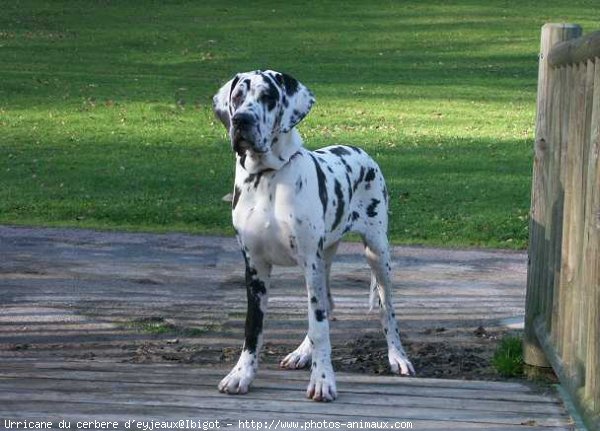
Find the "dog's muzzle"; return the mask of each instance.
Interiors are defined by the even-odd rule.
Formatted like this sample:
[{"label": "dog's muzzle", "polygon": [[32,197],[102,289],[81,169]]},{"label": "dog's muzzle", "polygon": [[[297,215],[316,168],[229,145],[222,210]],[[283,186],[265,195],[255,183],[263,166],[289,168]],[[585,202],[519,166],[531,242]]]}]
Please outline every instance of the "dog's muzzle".
[{"label": "dog's muzzle", "polygon": [[232,121],[232,134],[231,132],[233,150],[241,156],[247,149],[256,153],[262,153],[266,152],[266,149],[256,147],[259,140],[257,136],[257,130],[255,117],[251,114],[245,113],[238,113],[233,116]]}]

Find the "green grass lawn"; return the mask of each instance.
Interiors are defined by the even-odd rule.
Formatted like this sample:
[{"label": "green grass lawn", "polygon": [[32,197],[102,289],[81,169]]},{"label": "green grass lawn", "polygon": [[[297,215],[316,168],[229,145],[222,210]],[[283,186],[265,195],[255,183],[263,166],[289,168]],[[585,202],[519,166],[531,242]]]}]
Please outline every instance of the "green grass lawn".
[{"label": "green grass lawn", "polygon": [[236,72],[268,68],[289,72],[314,91],[318,103],[299,129],[311,149],[339,142],[362,146],[381,164],[391,192],[391,238],[395,243],[522,248],[526,246],[540,27],[546,22],[579,22],[587,32],[600,28],[595,1],[505,1],[315,2],[165,1],[0,1],[0,223],[231,234],[229,206],[220,199],[232,189],[234,158],[222,127],[211,113],[211,95]]}]

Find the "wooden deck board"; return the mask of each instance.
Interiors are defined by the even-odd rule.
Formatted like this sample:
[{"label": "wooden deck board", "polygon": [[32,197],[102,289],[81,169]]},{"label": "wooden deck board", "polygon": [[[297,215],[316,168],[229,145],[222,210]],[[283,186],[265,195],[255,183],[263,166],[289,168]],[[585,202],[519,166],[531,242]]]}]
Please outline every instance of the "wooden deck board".
[{"label": "wooden deck board", "polygon": [[[550,389],[517,382],[472,381],[399,377],[337,372],[339,399],[324,405],[305,399],[308,371],[278,371],[277,360],[303,340],[306,330],[306,298],[299,270],[284,268],[275,270],[265,325],[266,354],[251,392],[243,397],[219,394],[215,385],[227,372],[242,342],[246,307],[241,256],[233,238],[106,233],[77,230],[0,227],[0,429],[8,428],[3,420],[101,420],[106,421],[195,419],[228,421],[234,425],[220,429],[240,429],[238,420],[274,420],[299,421],[298,426],[277,429],[302,429],[303,421],[409,421],[418,430],[563,430],[573,428],[562,403]],[[479,338],[474,329],[501,330],[504,319],[523,317],[526,255],[518,252],[425,249],[414,247],[393,247],[394,299],[403,339],[409,344],[432,347],[434,357],[444,357],[437,348],[461,343],[480,346],[493,339]],[[367,360],[371,347],[386,350],[377,313],[368,313],[369,272],[360,244],[342,244],[332,271],[332,289],[336,306],[331,327],[333,358],[340,366],[347,357],[356,358],[356,347],[369,346],[361,359]],[[184,330],[155,334],[134,326],[143,318],[152,318]],[[182,353],[174,359],[162,352]]]},{"label": "wooden deck board", "polygon": [[149,420],[200,418],[234,423],[229,429],[238,429],[238,420],[270,421],[274,420],[303,421],[307,420],[344,422],[351,421],[410,421],[414,429],[517,429],[526,425],[528,429],[569,429],[570,419],[556,395],[539,393],[527,385],[518,383],[454,381],[430,379],[381,377],[340,373],[338,377],[339,398],[333,403],[317,403],[303,398],[308,373],[274,370],[265,370],[260,373],[250,393],[241,397],[219,394],[215,386],[226,369],[202,369],[192,366],[151,365],[62,361],[49,362],[0,360],[0,418],[22,419],[49,418],[79,420],[108,420],[109,416],[123,424],[129,418]]}]

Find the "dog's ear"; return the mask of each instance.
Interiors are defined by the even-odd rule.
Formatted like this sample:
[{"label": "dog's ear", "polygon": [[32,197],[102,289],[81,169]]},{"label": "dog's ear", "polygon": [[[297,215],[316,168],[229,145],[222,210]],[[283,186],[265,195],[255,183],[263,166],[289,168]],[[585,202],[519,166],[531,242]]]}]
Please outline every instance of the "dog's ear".
[{"label": "dog's ear", "polygon": [[275,76],[281,87],[283,92],[282,102],[283,104],[283,113],[281,121],[281,131],[286,134],[303,119],[309,112],[315,102],[315,97],[309,89],[294,78],[284,73],[277,73]]},{"label": "dog's ear", "polygon": [[213,110],[216,116],[223,124],[228,132],[230,128],[230,101],[231,93],[233,89],[236,85],[239,80],[240,75],[236,74],[233,78],[220,88],[216,95],[213,98]]}]

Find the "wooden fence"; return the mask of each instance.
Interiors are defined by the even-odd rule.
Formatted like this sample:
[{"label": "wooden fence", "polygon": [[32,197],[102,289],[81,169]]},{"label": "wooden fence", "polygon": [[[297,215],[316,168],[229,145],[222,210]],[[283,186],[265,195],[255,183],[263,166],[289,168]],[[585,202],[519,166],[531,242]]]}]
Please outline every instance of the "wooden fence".
[{"label": "wooden fence", "polygon": [[538,84],[535,153],[533,175],[524,349],[524,359],[527,364],[537,366],[552,366],[591,429],[600,429],[600,157],[600,31],[581,38],[581,29],[578,25],[564,24],[546,24],[542,29]]}]

